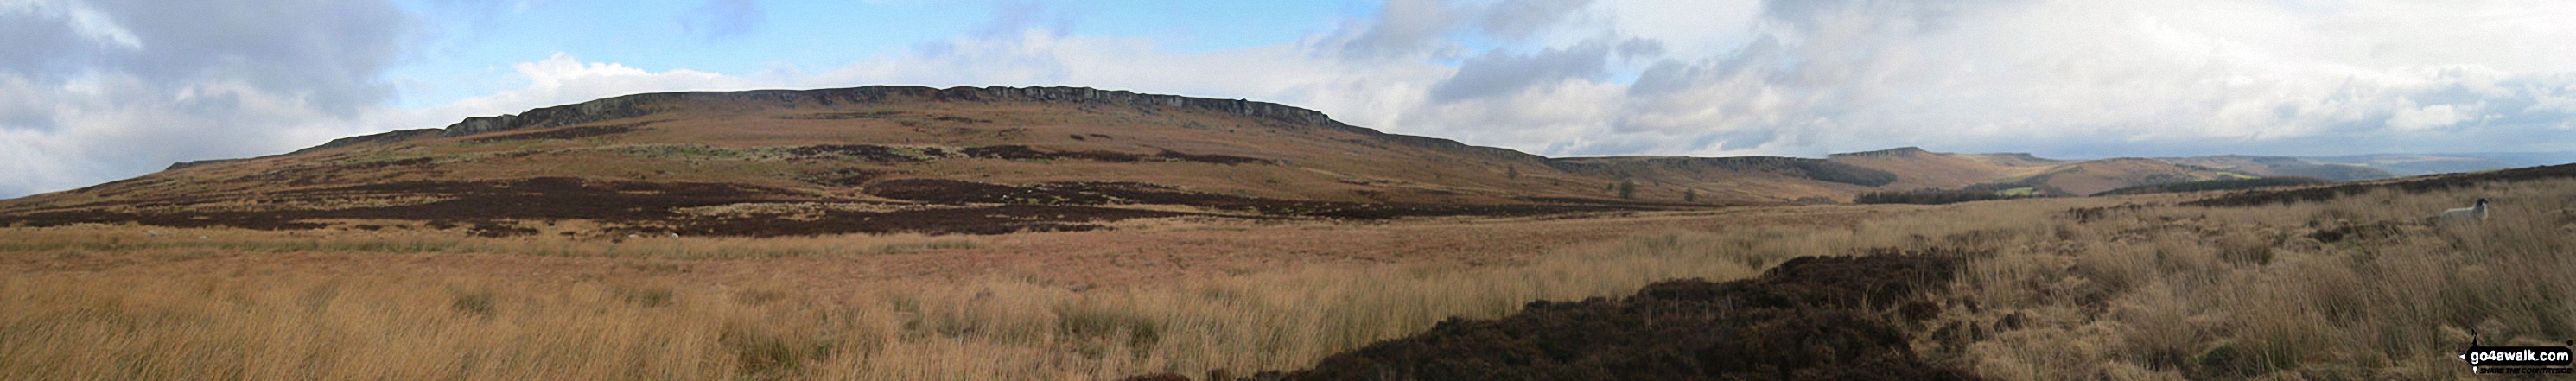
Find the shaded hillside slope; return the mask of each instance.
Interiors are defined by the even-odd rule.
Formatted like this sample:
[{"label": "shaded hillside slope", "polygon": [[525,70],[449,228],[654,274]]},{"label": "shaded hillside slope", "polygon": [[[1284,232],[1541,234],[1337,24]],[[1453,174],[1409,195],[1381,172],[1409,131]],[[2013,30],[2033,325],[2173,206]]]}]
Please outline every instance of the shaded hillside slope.
[{"label": "shaded hillside slope", "polygon": [[2062,196],[2077,196],[2090,195],[2125,187],[2251,177],[2241,174],[2208,168],[2179,165],[2161,160],[2138,158],[2114,158],[2087,161],[2054,167],[2033,175],[2001,182],[2048,190]]},{"label": "shaded hillside slope", "polygon": [[2317,161],[2292,157],[2229,155],[2159,159],[2172,163],[2204,167],[2263,177],[2303,177],[2337,181],[2353,181],[2397,177],[2396,173],[2363,165]]},{"label": "shaded hillside slope", "polygon": [[2481,186],[2497,183],[2506,183],[2553,179],[2576,178],[2576,163],[2549,166],[2531,167],[2479,172],[2443,174],[2285,189],[2259,189],[2233,192],[2218,196],[2182,203],[2187,206],[2224,207],[2238,207],[2322,201],[2379,190],[2390,190],[2415,193]]},{"label": "shaded hillside slope", "polygon": [[1650,199],[1793,201],[1800,199],[1848,199],[1851,195],[1895,182],[1900,176],[1886,171],[1817,159],[1774,157],[1731,157],[1709,158],[1681,157],[1586,157],[1555,159],[1549,163],[1557,169],[1578,174],[1635,182],[1636,197]]},{"label": "shaded hillside slope", "polygon": [[2067,162],[2040,158],[2024,154],[1965,154],[1929,152],[1914,146],[1886,150],[1828,155],[1828,161],[1868,168],[1899,174],[1900,179],[1883,187],[1895,190],[1907,190],[1928,188],[1957,189],[2004,179],[2035,174]]},{"label": "shaded hillside slope", "polygon": [[2257,178],[2232,178],[2186,182],[2154,184],[2125,187],[2097,193],[2091,196],[2130,195],[2165,193],[2194,192],[2264,188],[2278,188],[2330,184],[2335,182],[2323,179],[2304,177],[2261,177]]},{"label": "shaded hillside slope", "polygon": [[1977,154],[1935,153],[1912,147],[1887,150],[1829,155],[1829,161],[1899,174],[1899,180],[1878,188],[1887,192],[1906,192],[1929,189],[1978,192],[1999,192],[2014,195],[2081,196],[2126,187],[2244,177],[2248,176],[2227,170],[2158,159],[2120,158],[2080,161],[2047,159],[2020,153]]},{"label": "shaded hillside slope", "polygon": [[2320,157],[2306,157],[2302,159],[2324,162],[2365,166],[2390,172],[2398,176],[2410,176],[2431,174],[2454,173],[2511,168],[2518,166],[2505,161],[2470,155],[2402,154],[2369,154]]}]

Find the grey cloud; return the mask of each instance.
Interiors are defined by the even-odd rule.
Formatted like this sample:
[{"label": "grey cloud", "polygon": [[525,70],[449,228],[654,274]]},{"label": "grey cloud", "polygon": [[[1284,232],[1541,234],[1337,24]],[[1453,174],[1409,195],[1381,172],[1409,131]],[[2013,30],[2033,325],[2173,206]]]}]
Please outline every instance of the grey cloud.
[{"label": "grey cloud", "polygon": [[1933,33],[1943,31],[1973,10],[2000,6],[2037,4],[2037,1],[2015,0],[1962,0],[1940,1],[1868,0],[1776,0],[1763,2],[1763,19],[1775,26],[1790,27],[1789,32],[1800,35],[1810,35],[1827,32],[1826,28],[1864,27],[1865,31],[1876,33]]},{"label": "grey cloud", "polygon": [[1632,38],[1618,44],[1615,50],[1621,60],[1633,60],[1656,57],[1665,54],[1665,49],[1663,43],[1657,40],[1638,38]]},{"label": "grey cloud", "polygon": [[677,17],[684,32],[701,35],[710,38],[726,38],[751,32],[766,20],[766,13],[756,0],[709,0]]},{"label": "grey cloud", "polygon": [[1516,54],[1500,50],[1491,51],[1468,59],[1461,64],[1456,75],[1434,86],[1430,92],[1431,99],[1438,102],[1448,102],[1517,92],[1535,85],[1551,84],[1568,79],[1602,74],[1613,45],[1603,40],[1591,40],[1566,48],[1552,48],[1528,54]]},{"label": "grey cloud", "polygon": [[1570,15],[1592,4],[1592,0],[1518,0],[1494,3],[1485,7],[1478,18],[1480,29],[1487,34],[1509,40],[1526,38],[1558,25]]},{"label": "grey cloud", "polygon": [[[16,12],[0,7],[0,81],[0,150],[44,153],[33,157],[10,155],[9,176],[0,176],[0,198],[60,189],[151,172],[173,161],[269,154],[303,145],[316,128],[363,129],[343,124],[391,99],[392,89],[381,77],[386,68],[401,58],[417,32],[412,17],[385,1],[197,1],[99,0],[48,2],[57,6],[84,8],[96,12],[93,25],[81,25],[38,12]],[[132,44],[101,42],[95,31],[104,27],[129,34]]]},{"label": "grey cloud", "polygon": [[390,95],[391,87],[378,78],[382,70],[398,59],[416,31],[412,18],[390,3],[363,1],[287,2],[248,0],[189,1],[115,0],[95,3],[143,40],[143,49],[110,53],[88,64],[88,68],[133,74],[158,87],[176,88],[216,81],[246,81],[256,88],[296,95],[331,113],[348,116],[362,106],[379,104]]},{"label": "grey cloud", "polygon": [[1571,16],[1592,5],[1593,0],[1506,0],[1460,4],[1442,0],[1388,0],[1382,5],[1377,19],[1360,25],[1357,31],[1343,31],[1339,41],[1339,52],[1344,58],[1364,60],[1409,58],[1421,55],[1447,56],[1457,44],[1450,39],[1454,33],[1473,31],[1504,41],[1525,40],[1562,25]]},{"label": "grey cloud", "polygon": [[0,8],[0,50],[9,53],[0,55],[0,73],[39,78],[56,78],[69,75],[83,62],[99,52],[101,43],[78,35],[67,17],[47,14],[33,10],[17,11]]},{"label": "grey cloud", "polygon": [[1706,134],[1694,140],[1693,145],[1698,146],[1716,145],[1719,150],[1737,151],[1754,149],[1763,144],[1774,142],[1778,139],[1781,132],[1777,130],[1764,128],[1745,128],[1747,129],[1724,130],[1717,132]]},{"label": "grey cloud", "polygon": [[1626,156],[1663,149],[1655,137],[1631,135],[1621,136],[1600,136],[1578,142],[1551,147],[1548,151],[1554,152],[1556,156]]},{"label": "grey cloud", "polygon": [[1365,59],[1385,59],[1409,56],[1431,49],[1445,42],[1444,37],[1456,24],[1456,11],[1440,0],[1387,0],[1382,6],[1377,19],[1367,24],[1364,30],[1340,45],[1343,57]]}]

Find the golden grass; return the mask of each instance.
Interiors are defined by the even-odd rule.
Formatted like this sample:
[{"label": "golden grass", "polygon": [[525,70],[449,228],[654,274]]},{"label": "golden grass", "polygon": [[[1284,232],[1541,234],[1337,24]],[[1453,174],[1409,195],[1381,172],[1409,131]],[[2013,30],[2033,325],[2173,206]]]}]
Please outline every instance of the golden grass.
[{"label": "golden grass", "polygon": [[[1339,351],[1418,331],[1451,316],[1492,317],[1511,312],[1527,301],[1624,294],[1648,282],[1679,277],[1738,279],[1791,256],[1822,254],[1769,240],[1680,232],[1564,248],[1529,263],[1509,266],[1438,264],[1369,266],[1305,266],[1159,284],[1096,288],[1060,285],[1035,277],[995,275],[955,282],[928,280],[876,282],[839,293],[800,289],[795,284],[703,284],[665,279],[599,279],[565,282],[478,275],[327,275],[287,267],[238,273],[24,272],[0,280],[0,303],[13,307],[0,315],[0,374],[45,379],[201,379],[205,378],[458,379],[732,378],[785,379],[1097,379],[1166,371],[1293,369]],[[10,255],[57,261],[64,253],[108,259],[181,260],[160,253],[290,246],[298,250],[366,250],[338,240],[311,246],[261,232],[205,245],[143,245],[119,238],[134,228],[75,232],[12,232],[25,237]],[[546,240],[396,243],[474,251],[542,250]],[[702,240],[675,254],[725,250],[728,240]],[[741,244],[797,245],[795,239]],[[673,254],[690,258],[730,258],[739,256]]]},{"label": "golden grass", "polygon": [[[2576,246],[2576,181],[2548,181],[2429,193],[2375,192],[2323,202],[2246,208],[2149,207],[2135,210],[2114,209],[2096,221],[2080,221],[2063,213],[2066,207],[2108,205],[2112,200],[2052,201],[1989,205],[1969,218],[1926,216],[1913,234],[1960,238],[1950,243],[1995,248],[1998,254],[1973,264],[1954,292],[1982,309],[1953,308],[1947,320],[1992,335],[1969,346],[1964,357],[1978,372],[2006,379],[2175,379],[2192,378],[2383,379],[2466,378],[2468,369],[2450,355],[2467,346],[2471,329],[2488,343],[2551,344],[2576,337],[2576,260],[2568,257]],[[2478,226],[2441,226],[2427,218],[2480,197],[2496,200],[2494,219]],[[2117,199],[2121,202],[2171,203],[2188,195]],[[2007,320],[2021,320],[2022,328],[1996,328]]]},{"label": "golden grass", "polygon": [[[734,271],[719,276],[699,265],[942,255],[947,248],[1015,249],[1036,240],[1096,233],[965,238],[909,236],[764,239],[658,238],[613,243],[551,238],[481,239],[393,231],[371,236],[155,228],[158,240],[131,226],[0,230],[0,263],[18,267],[0,281],[0,376],[34,379],[1107,379],[1152,372],[1194,373],[1302,368],[1329,354],[1421,331],[1447,317],[1499,317],[1532,300],[1624,295],[1649,282],[1690,276],[1718,280],[1746,277],[1792,256],[1840,254],[1873,247],[1984,249],[1948,292],[1945,314],[1924,329],[1959,333],[1956,346],[1924,334],[1924,353],[2001,379],[2366,378],[2463,378],[2468,373],[2449,354],[2465,345],[2472,329],[2489,343],[2538,344],[2576,338],[2576,260],[2565,257],[2576,247],[2576,181],[2549,181],[2420,194],[2372,193],[2319,203],[2245,208],[2175,207],[2194,195],[1981,202],[1943,206],[1834,206],[1704,214],[1705,218],[1781,218],[1777,225],[1694,231],[1674,230],[1539,250],[1539,255],[1488,260],[1411,259],[1402,252],[1366,261],[1316,259],[1098,286],[1052,275],[1078,267],[969,272],[975,276],[883,276],[834,282]],[[1395,230],[1391,241],[1342,243],[1352,250],[1420,247],[1426,242],[1502,240],[1490,232],[1576,222],[1512,220],[1487,228],[1472,220],[1362,227],[1302,224],[1268,226],[1139,225],[1157,235],[1325,233],[1354,228]],[[389,263],[428,258],[558,257],[581,266],[623,266],[651,276],[528,276],[513,270],[332,272],[297,263],[316,253],[360,252]],[[2494,219],[2478,226],[2434,226],[2425,217],[2480,196],[2494,200]],[[1239,242],[1188,237],[1161,250],[1240,253]],[[1818,211],[1888,213],[1856,224],[1788,222]],[[2079,221],[2069,209],[2146,203]],[[277,264],[177,271],[209,259]],[[1690,217],[1646,216],[1634,220],[1691,227]],[[80,263],[166,263],[155,271]]]}]

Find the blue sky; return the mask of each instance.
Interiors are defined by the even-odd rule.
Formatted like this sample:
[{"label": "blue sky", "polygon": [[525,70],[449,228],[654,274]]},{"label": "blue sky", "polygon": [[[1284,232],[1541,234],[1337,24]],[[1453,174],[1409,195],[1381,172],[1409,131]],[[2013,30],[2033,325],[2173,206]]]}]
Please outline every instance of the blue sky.
[{"label": "blue sky", "polygon": [[423,16],[428,34],[416,59],[387,72],[405,87],[398,105],[417,109],[522,86],[526,79],[510,77],[508,63],[542,60],[556,53],[654,71],[685,69],[732,74],[829,69],[860,60],[896,54],[955,36],[987,35],[1044,27],[1069,35],[1145,37],[1171,52],[1202,52],[1295,42],[1306,36],[1331,31],[1339,22],[1369,18],[1377,9],[1372,2],[1282,1],[1001,1],[766,1],[658,2],[549,0],[482,2],[446,0],[405,0],[396,3]]},{"label": "blue sky", "polygon": [[640,92],[883,85],[1074,86],[1276,102],[1323,111],[1348,124],[1548,155],[1821,155],[1913,145],[1944,152],[2025,152],[2060,157],[2576,151],[2576,22],[2576,2],[2549,0],[1371,0],[1367,1],[737,0],[615,1],[531,0],[0,0],[0,198],[62,190],[150,173],[172,162],[276,154],[350,135],[444,126],[458,120]]}]

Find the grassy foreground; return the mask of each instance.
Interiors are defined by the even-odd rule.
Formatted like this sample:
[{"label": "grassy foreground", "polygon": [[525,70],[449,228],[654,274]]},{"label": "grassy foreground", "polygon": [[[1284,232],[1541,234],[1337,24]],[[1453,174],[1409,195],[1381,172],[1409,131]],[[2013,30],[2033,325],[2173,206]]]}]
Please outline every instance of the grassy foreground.
[{"label": "grassy foreground", "polygon": [[[1966,267],[1917,347],[1990,377],[2005,379],[2360,378],[2467,378],[2466,369],[2448,355],[2466,345],[2472,329],[2488,343],[2539,344],[2576,338],[2576,184],[2559,179],[2429,193],[2369,193],[2322,202],[2239,208],[2172,207],[2199,195],[1982,202],[1935,207],[1871,206],[1891,213],[1847,227],[1748,227],[1723,231],[1672,231],[1554,248],[1531,260],[1490,263],[1292,264],[1213,276],[1104,287],[1068,285],[1030,276],[873,280],[827,288],[799,282],[693,281],[692,263],[876,255],[979,245],[974,238],[874,237],[768,240],[684,240],[665,245],[440,239],[209,238],[182,244],[151,243],[136,226],[0,230],[0,320],[0,377],[44,379],[1105,379],[1145,373],[1298,369],[1332,353],[1420,331],[1449,316],[1485,318],[1511,313],[1530,300],[1624,295],[1647,283],[1670,278],[1737,279],[1795,256],[1843,254],[1878,247],[1988,250]],[[427,256],[610,257],[597,263],[657,277],[572,277],[516,268],[418,273],[310,270],[355,266],[306,253],[362,253],[389,262]],[[2424,218],[2479,197],[2495,200],[2493,219],[2477,226],[2440,226]],[[214,261],[257,262],[258,266],[202,266],[209,271],[128,271],[142,265],[183,268]]]}]

